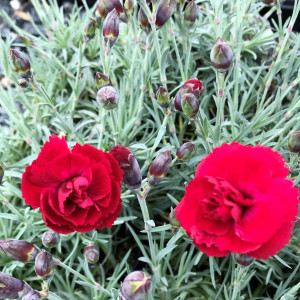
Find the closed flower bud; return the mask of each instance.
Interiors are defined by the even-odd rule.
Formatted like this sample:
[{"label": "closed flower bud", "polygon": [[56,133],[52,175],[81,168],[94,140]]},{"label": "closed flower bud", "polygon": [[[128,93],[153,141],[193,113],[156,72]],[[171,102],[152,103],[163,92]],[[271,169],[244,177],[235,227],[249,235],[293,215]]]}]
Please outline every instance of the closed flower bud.
[{"label": "closed flower bud", "polygon": [[232,62],[233,56],[230,46],[219,37],[218,38],[212,49],[210,53],[210,59],[212,64],[218,72],[226,72],[230,67]]},{"label": "closed flower bud", "polygon": [[19,35],[21,36],[19,36],[24,45],[28,46],[33,45],[34,45],[34,44],[33,40],[25,36]]},{"label": "closed flower bud", "polygon": [[162,86],[160,86],[158,90],[156,95],[157,99],[157,103],[162,107],[164,108],[168,108],[169,107],[170,97],[169,93],[168,93],[167,89],[166,89]]},{"label": "closed flower bud", "polygon": [[24,77],[20,77],[18,80],[18,82],[17,82],[20,87],[25,88],[29,85],[30,80],[28,78]]},{"label": "closed flower bud", "polygon": [[101,107],[108,110],[113,109],[116,107],[119,101],[119,97],[118,93],[114,87],[110,86],[104,86],[98,90],[96,100],[100,103]]},{"label": "closed flower bud", "polygon": [[87,24],[84,28],[84,34],[87,40],[89,40],[93,38],[94,38],[96,30],[96,20],[92,18],[90,18],[89,22]]},{"label": "closed flower bud", "polygon": [[0,159],[0,185],[2,182],[4,174],[4,170],[2,161]]},{"label": "closed flower bud", "polygon": [[293,132],[289,138],[288,143],[288,147],[291,152],[298,153],[300,152],[300,131],[295,131],[297,132]]},{"label": "closed flower bud", "polygon": [[129,187],[134,189],[138,189],[140,188],[142,179],[139,165],[133,153],[127,148],[121,145],[117,145],[111,149],[109,153],[113,155],[118,162],[120,166],[124,173],[123,176],[123,180],[125,184]]},{"label": "closed flower bud", "polygon": [[45,231],[42,236],[42,242],[45,247],[52,248],[56,246],[59,243],[60,239],[60,235],[56,232],[51,229]]},{"label": "closed flower bud", "polygon": [[34,261],[36,256],[41,251],[36,246],[28,242],[23,240],[9,239],[5,239],[0,241],[0,250],[4,252],[6,255],[16,260],[22,261],[25,262]]},{"label": "closed flower bud", "polygon": [[180,226],[180,223],[176,218],[175,212],[173,208],[171,208],[171,211],[169,215],[168,220],[170,224],[172,227],[171,231],[174,233],[176,233],[178,230]]},{"label": "closed flower bud", "polygon": [[109,12],[105,19],[103,26],[103,34],[104,40],[106,47],[111,48],[117,39],[119,35],[119,15],[116,9],[114,9],[110,12]]},{"label": "closed flower bud", "polygon": [[184,12],[184,19],[187,23],[188,22],[194,23],[196,20],[198,16],[199,12],[198,13],[198,8],[194,1],[195,0],[192,0],[192,1],[188,3]]},{"label": "closed flower bud", "polygon": [[145,273],[141,271],[135,271],[128,274],[125,278],[123,284],[122,282],[121,291],[119,297],[119,299],[134,300],[145,300],[147,296],[150,292],[152,287],[152,282],[151,277],[150,277]]},{"label": "closed flower bud", "polygon": [[44,280],[47,280],[53,275],[54,271],[54,262],[53,258],[51,254],[44,250],[43,250],[36,256],[35,263],[35,269],[36,275]]},{"label": "closed flower bud", "polygon": [[146,30],[147,32],[149,25],[149,23],[148,18],[143,8],[141,6],[138,12],[138,22],[142,30]]},{"label": "closed flower bud", "polygon": [[99,72],[97,72],[95,76],[95,83],[98,89],[99,89],[105,86],[110,85],[110,80],[108,76]]},{"label": "closed flower bud", "polygon": [[197,99],[193,94],[189,93],[190,94],[185,94],[182,100],[181,101],[182,109],[185,115],[189,117],[190,118],[192,118],[198,113],[200,105],[199,106],[199,102]]},{"label": "closed flower bud", "polygon": [[31,289],[29,285],[26,283],[20,280],[2,272],[0,272],[0,299],[4,299],[6,298],[13,299],[17,299],[21,297],[25,293]]},{"label": "closed flower bud", "polygon": [[243,267],[246,267],[250,265],[254,260],[254,258],[249,256],[246,254],[244,254],[234,253],[234,258],[237,263]]},{"label": "closed flower bud", "polygon": [[36,300],[41,299],[41,296],[39,292],[35,290],[31,290],[25,294],[22,298],[22,300]]},{"label": "closed flower bud", "polygon": [[125,0],[124,6],[127,12],[132,14],[133,13],[133,9],[134,5],[133,0]]},{"label": "closed flower bud", "polygon": [[98,20],[99,22],[101,18],[106,18],[106,17],[110,11],[111,12],[115,8],[119,15],[124,12],[123,7],[119,0],[99,0],[96,8],[96,12],[95,14],[97,22]]},{"label": "closed flower bud", "polygon": [[31,66],[29,61],[25,55],[20,51],[18,50],[10,49],[10,59],[14,68],[14,72],[15,72],[22,77],[27,78],[29,78],[31,75],[31,71],[30,73]]},{"label": "closed flower bud", "polygon": [[163,180],[167,173],[172,163],[172,159],[171,155],[170,150],[166,150],[159,153],[155,159],[152,163],[149,169],[148,176],[149,185],[154,186],[158,184]]},{"label": "closed flower bud", "polygon": [[161,0],[157,9],[156,14],[156,18],[155,22],[156,26],[160,27],[164,25],[168,20],[171,16],[175,10],[176,6],[176,0]]},{"label": "closed flower bud", "polygon": [[191,158],[195,151],[195,144],[191,142],[186,142],[177,150],[176,155],[179,160],[183,161],[187,161]]},{"label": "closed flower bud", "polygon": [[268,5],[275,3],[274,2],[274,0],[263,0],[263,4],[264,3]]},{"label": "closed flower bud", "polygon": [[99,248],[93,245],[89,245],[85,247],[84,250],[83,254],[88,263],[92,263],[90,264],[97,263],[99,260]]}]

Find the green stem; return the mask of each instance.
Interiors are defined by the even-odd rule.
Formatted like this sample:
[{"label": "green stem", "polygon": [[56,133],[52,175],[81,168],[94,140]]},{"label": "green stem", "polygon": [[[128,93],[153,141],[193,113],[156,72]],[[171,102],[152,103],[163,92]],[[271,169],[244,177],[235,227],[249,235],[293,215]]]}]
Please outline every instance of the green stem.
[{"label": "green stem", "polygon": [[112,123],[113,134],[114,142],[115,140],[115,145],[118,145],[118,139],[119,141],[118,134],[118,124],[116,112],[113,108],[111,111],[110,109],[110,115]]}]

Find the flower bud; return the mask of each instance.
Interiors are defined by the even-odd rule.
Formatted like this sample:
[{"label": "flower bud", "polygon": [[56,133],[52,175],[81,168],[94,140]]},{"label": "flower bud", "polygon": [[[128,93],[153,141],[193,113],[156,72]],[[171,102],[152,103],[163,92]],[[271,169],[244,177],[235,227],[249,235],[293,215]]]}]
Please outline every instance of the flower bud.
[{"label": "flower bud", "polygon": [[85,247],[84,250],[83,254],[88,263],[92,263],[90,264],[97,263],[99,260],[99,248],[93,245],[89,245]]},{"label": "flower bud", "polygon": [[152,163],[149,169],[148,176],[149,185],[154,186],[158,184],[163,180],[167,173],[172,163],[172,159],[171,155],[170,150],[166,150],[159,153],[155,159]]},{"label": "flower bud", "polygon": [[97,21],[100,21],[101,18],[106,18],[106,17],[110,11],[111,12],[115,8],[119,15],[124,12],[123,7],[119,0],[99,0],[96,9],[95,16]]},{"label": "flower bud", "polygon": [[300,151],[300,131],[296,131],[291,134],[288,141],[288,147],[291,152],[295,153],[299,153]]},{"label": "flower bud", "polygon": [[173,232],[171,233],[176,233],[178,230],[180,226],[180,223],[176,218],[175,212],[173,208],[171,208],[171,211],[169,215],[168,220],[170,224],[172,227],[171,231]]},{"label": "flower bud", "polygon": [[54,271],[54,262],[53,258],[51,254],[44,250],[43,250],[36,256],[35,263],[35,269],[36,275],[44,280],[47,280],[53,275]]},{"label": "flower bud", "polygon": [[268,5],[275,3],[274,2],[274,0],[263,0],[263,4],[264,3]]},{"label": "flower bud", "polygon": [[150,277],[145,273],[141,271],[135,271],[128,274],[125,278],[123,283],[122,283],[120,295],[119,294],[119,299],[134,300],[145,300],[147,296],[150,292],[152,287],[152,282],[151,277]]},{"label": "flower bud", "polygon": [[179,160],[183,161],[187,161],[191,158],[195,151],[195,144],[191,142],[186,142],[177,150],[176,155],[178,159]]},{"label": "flower bud", "polygon": [[28,37],[21,35],[19,36],[24,45],[29,46],[34,45],[34,43],[32,39]]},{"label": "flower bud", "polygon": [[30,80],[29,79],[24,77],[21,77],[19,78],[17,83],[20,87],[25,88],[29,85]]},{"label": "flower bud", "polygon": [[167,108],[169,107],[170,97],[169,93],[168,93],[167,89],[166,89],[162,86],[160,86],[158,90],[156,95],[157,99],[157,103],[163,108]]},{"label": "flower bud", "polygon": [[4,170],[2,161],[0,159],[0,185],[1,185],[3,178],[4,174]]},{"label": "flower bud", "polygon": [[36,300],[41,299],[41,296],[39,292],[35,290],[31,290],[25,294],[22,298],[22,300]]},{"label": "flower bud", "polygon": [[110,80],[108,76],[99,72],[97,72],[95,76],[95,83],[98,89],[99,89],[105,86],[110,85]]},{"label": "flower bud", "polygon": [[119,35],[119,15],[116,9],[113,9],[112,11],[108,13],[105,19],[103,26],[103,34],[104,40],[106,47],[110,49],[112,47]]},{"label": "flower bud", "polygon": [[198,113],[200,105],[199,106],[199,102],[195,96],[191,93],[187,94],[186,93],[181,101],[181,103],[182,109],[185,115],[186,115],[190,118],[192,118]]},{"label": "flower bud", "polygon": [[124,7],[125,8],[127,12],[132,14],[133,13],[133,9],[134,5],[133,0],[125,0]]},{"label": "flower bud", "polygon": [[254,260],[254,258],[249,256],[246,254],[244,254],[234,253],[234,258],[237,263],[242,266],[245,267],[249,266]]},{"label": "flower bud", "polygon": [[194,23],[196,20],[198,16],[199,12],[198,13],[198,8],[194,1],[195,0],[191,0],[187,5],[184,12],[184,20],[187,22]]},{"label": "flower bud", "polygon": [[0,272],[0,299],[4,299],[6,298],[13,299],[17,299],[20,297],[25,293],[30,290],[30,286],[27,283],[2,272]]},{"label": "flower bud", "polygon": [[100,88],[97,93],[96,100],[100,103],[101,107],[108,110],[113,109],[116,107],[119,101],[119,97],[118,93],[114,87],[110,86],[105,86],[101,88]]},{"label": "flower bud", "polygon": [[9,239],[5,239],[0,241],[0,250],[4,252],[4,254],[5,254],[13,259],[25,262],[34,261],[36,256],[41,251],[36,246],[28,242],[23,240]]},{"label": "flower bud", "polygon": [[60,239],[60,235],[51,229],[45,231],[42,236],[42,243],[45,247],[49,248],[53,248],[54,247],[59,243]]},{"label": "flower bud", "polygon": [[138,22],[142,30],[143,30],[147,31],[149,26],[149,23],[148,18],[143,8],[141,6],[138,12]]},{"label": "flower bud", "polygon": [[84,35],[87,41],[93,38],[94,38],[96,30],[96,20],[92,18],[90,18],[89,22],[87,24],[84,28]]},{"label": "flower bud", "polygon": [[233,56],[230,46],[219,37],[218,38],[212,49],[210,53],[210,59],[212,64],[218,72],[226,72],[230,67],[232,62]]},{"label": "flower bud", "polygon": [[20,51],[15,49],[10,49],[10,59],[14,68],[14,72],[15,72],[22,77],[27,78],[31,77],[31,71],[30,73],[31,66],[29,61],[25,55]]},{"label": "flower bud", "polygon": [[161,0],[157,9],[156,14],[156,18],[155,22],[156,26],[160,27],[164,25],[168,20],[174,12],[176,7],[176,0]]},{"label": "flower bud", "polygon": [[120,166],[124,173],[123,176],[123,180],[124,182],[129,188],[138,189],[140,188],[142,179],[139,165],[133,153],[127,148],[121,145],[117,145],[111,149],[109,153],[113,155],[118,162]]}]

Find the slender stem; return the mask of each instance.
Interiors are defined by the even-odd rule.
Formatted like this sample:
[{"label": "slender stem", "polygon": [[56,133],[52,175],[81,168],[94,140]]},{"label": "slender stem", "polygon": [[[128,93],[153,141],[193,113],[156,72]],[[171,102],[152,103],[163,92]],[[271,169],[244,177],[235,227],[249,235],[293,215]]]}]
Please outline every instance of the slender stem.
[{"label": "slender stem", "polygon": [[112,123],[113,132],[113,136],[115,143],[115,145],[118,145],[118,139],[119,141],[118,134],[118,124],[116,112],[113,108],[111,111],[110,109],[110,115]]}]

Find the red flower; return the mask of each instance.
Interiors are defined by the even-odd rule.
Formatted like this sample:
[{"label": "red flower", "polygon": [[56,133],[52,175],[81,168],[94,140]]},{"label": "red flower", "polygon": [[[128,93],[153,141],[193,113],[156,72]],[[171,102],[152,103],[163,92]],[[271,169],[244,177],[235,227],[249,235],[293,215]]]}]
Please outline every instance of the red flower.
[{"label": "red flower", "polygon": [[288,175],[288,170],[285,166],[281,155],[269,148],[258,145],[254,147],[241,145],[237,143],[223,145],[217,148],[198,165],[194,179],[188,184],[184,197],[175,210],[177,218],[190,237],[194,239],[194,243],[202,251],[208,255],[221,257],[227,255],[231,252],[246,254],[258,259],[266,259],[284,247],[289,241],[292,228],[292,222],[296,220],[296,216],[298,212],[298,189],[293,187],[293,181],[284,178]]},{"label": "red flower", "polygon": [[71,152],[64,138],[61,139],[54,135],[44,145],[36,160],[26,168],[22,178],[22,195],[25,199],[25,203],[31,205],[33,209],[40,207],[43,219],[48,227],[52,229],[56,232],[66,234],[74,231],[83,232],[87,232],[96,229],[100,229],[106,226],[110,228],[122,209],[120,194],[121,184],[123,172],[120,168],[118,163],[112,155],[101,151],[89,145],[82,145],[76,144]]}]

